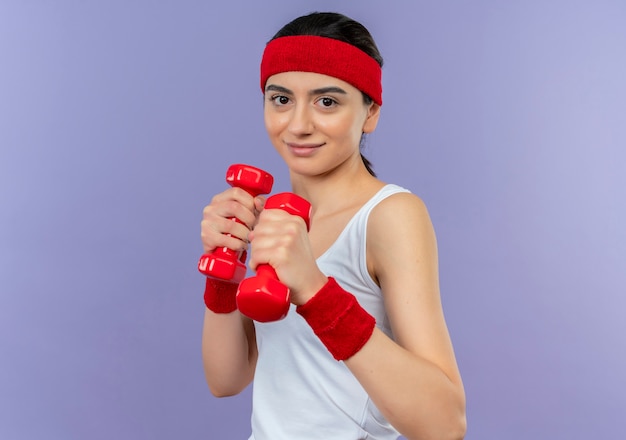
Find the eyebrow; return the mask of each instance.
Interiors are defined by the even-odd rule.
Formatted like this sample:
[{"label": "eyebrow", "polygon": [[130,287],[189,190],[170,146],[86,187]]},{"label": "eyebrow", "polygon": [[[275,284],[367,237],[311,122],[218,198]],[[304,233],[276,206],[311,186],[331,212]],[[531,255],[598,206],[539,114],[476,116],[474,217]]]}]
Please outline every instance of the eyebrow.
[{"label": "eyebrow", "polygon": [[[317,95],[331,93],[337,93],[346,95],[348,93],[343,89],[336,86],[327,86],[329,87],[324,87],[316,89],[309,91],[308,95]],[[287,94],[294,95],[293,91],[286,88],[278,85],[271,84],[266,87],[265,92],[274,91]]]}]

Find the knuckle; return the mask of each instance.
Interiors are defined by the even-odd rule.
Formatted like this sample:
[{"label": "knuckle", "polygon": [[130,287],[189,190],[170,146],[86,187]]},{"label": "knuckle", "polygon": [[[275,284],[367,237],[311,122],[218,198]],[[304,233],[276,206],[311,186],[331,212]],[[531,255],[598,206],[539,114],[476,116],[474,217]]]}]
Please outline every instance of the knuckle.
[{"label": "knuckle", "polygon": [[214,205],[218,203],[223,199],[224,195],[223,193],[218,193],[220,194],[216,194],[211,198],[210,205]]},{"label": "knuckle", "polygon": [[296,222],[290,221],[292,222],[286,222],[284,225],[283,230],[283,234],[288,237],[292,239],[299,234],[299,226]]},{"label": "knuckle", "polygon": [[213,228],[211,226],[209,222],[205,220],[203,220],[200,225],[200,233],[202,238],[208,237]]},{"label": "knuckle", "polygon": [[241,198],[245,196],[245,194],[247,194],[242,188],[238,187],[235,186],[228,190],[234,198]]},{"label": "knuckle", "polygon": [[205,219],[209,217],[210,217],[213,212],[214,208],[212,205],[208,205],[203,208],[202,213],[203,218]]},{"label": "knuckle", "polygon": [[214,249],[219,246],[219,239],[213,234],[212,234],[210,230],[206,231],[203,230],[201,234],[201,240],[205,251],[209,251]]}]

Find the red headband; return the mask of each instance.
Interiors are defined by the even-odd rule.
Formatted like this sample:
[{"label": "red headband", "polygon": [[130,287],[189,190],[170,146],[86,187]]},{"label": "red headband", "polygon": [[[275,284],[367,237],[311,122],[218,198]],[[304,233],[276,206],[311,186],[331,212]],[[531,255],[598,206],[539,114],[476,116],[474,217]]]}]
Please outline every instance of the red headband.
[{"label": "red headband", "polygon": [[377,61],[361,50],[350,44],[334,39],[317,36],[304,35],[302,36],[289,36],[276,38],[266,45],[261,64],[261,88],[264,93],[267,79],[274,74],[290,71],[296,71],[320,73],[340,79],[352,85],[370,97],[377,104],[382,105],[381,68]]}]

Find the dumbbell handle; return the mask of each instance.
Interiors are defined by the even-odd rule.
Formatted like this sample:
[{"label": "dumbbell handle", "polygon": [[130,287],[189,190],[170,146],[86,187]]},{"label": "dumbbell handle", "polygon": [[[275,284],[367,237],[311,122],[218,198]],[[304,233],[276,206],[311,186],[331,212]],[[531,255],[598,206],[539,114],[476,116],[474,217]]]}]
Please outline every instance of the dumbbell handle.
[{"label": "dumbbell handle", "polygon": [[[217,278],[238,283],[245,277],[246,270],[245,261],[245,254],[241,251],[235,251],[225,247],[221,247],[216,249],[210,253],[205,254],[199,259],[198,266],[198,270],[206,276]],[[273,176],[265,171],[249,165],[241,164],[233,164],[228,169],[226,175],[226,182],[232,186],[241,188],[250,194],[255,197],[261,194],[268,194],[271,190],[273,183]],[[242,223],[239,219],[231,218],[234,221]]]},{"label": "dumbbell handle", "polygon": [[[244,315],[259,322],[267,322],[281,320],[287,315],[289,308],[289,288],[280,282],[276,273],[272,266],[268,264],[262,264],[257,267],[256,275],[243,280],[239,285],[236,298],[238,310]],[[265,209],[282,209],[292,215],[300,216],[305,222],[308,230],[310,225],[310,214],[311,206],[308,201],[292,193],[279,193],[268,198],[265,205]]]}]

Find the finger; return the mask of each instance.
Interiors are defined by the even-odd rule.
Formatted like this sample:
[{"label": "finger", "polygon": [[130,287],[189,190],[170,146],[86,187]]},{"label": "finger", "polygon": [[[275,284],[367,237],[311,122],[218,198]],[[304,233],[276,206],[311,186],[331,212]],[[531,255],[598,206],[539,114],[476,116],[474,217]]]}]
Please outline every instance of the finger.
[{"label": "finger", "polygon": [[236,251],[246,249],[248,245],[247,236],[249,230],[244,226],[231,219],[218,217],[211,220],[203,220],[201,223],[201,238],[205,252],[210,252],[217,248],[226,247]]},{"label": "finger", "polygon": [[254,270],[258,264],[270,264],[276,268],[287,263],[302,241],[302,235],[306,234],[304,222],[299,218],[278,210],[265,210],[261,213],[259,221],[253,232],[248,234],[248,240],[252,243],[250,263],[250,267]]},{"label": "finger", "polygon": [[266,197],[262,196],[258,196],[254,198],[255,212],[258,215],[264,208],[266,201]]},{"label": "finger", "polygon": [[[235,250],[239,250],[247,246],[247,236],[250,228],[245,223],[241,223],[235,219],[241,217],[246,221],[250,222],[254,221],[254,215],[236,201],[229,200],[225,200],[208,206],[204,208],[201,224],[201,236],[205,249],[212,249],[225,246]],[[230,235],[233,237],[222,237],[222,235]]]},{"label": "finger", "polygon": [[274,228],[281,228],[286,226],[289,224],[293,224],[306,229],[306,222],[299,216],[290,214],[282,209],[264,209],[259,215],[259,220],[257,223],[257,227],[260,223],[266,226],[270,225]]},{"label": "finger", "polygon": [[218,204],[225,201],[236,201],[251,211],[254,211],[255,207],[254,197],[243,189],[236,187],[232,187],[214,196],[210,204]]},{"label": "finger", "polygon": [[256,223],[257,215],[254,211],[254,203],[252,206],[252,210],[246,205],[235,199],[221,197],[219,198],[216,196],[210,204],[203,211],[203,220],[209,220],[216,217],[227,218],[236,218],[250,229]]}]

